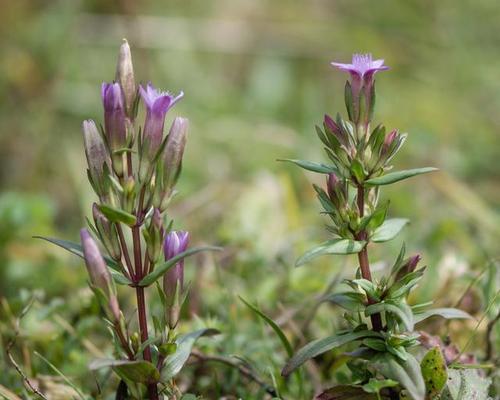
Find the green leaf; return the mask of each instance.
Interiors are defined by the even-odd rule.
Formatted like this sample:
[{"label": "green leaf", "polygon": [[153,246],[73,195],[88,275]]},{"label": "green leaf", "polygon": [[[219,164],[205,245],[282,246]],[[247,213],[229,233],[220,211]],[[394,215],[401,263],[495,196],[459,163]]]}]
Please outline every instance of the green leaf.
[{"label": "green leaf", "polygon": [[120,222],[125,224],[129,226],[133,226],[136,222],[136,216],[128,213],[122,210],[105,204],[100,204],[102,205],[98,205],[99,210],[112,222]]},{"label": "green leaf", "polygon": [[97,370],[103,368],[111,368],[123,379],[138,383],[144,383],[144,384],[157,382],[160,377],[159,371],[156,368],[152,363],[144,360],[125,360],[103,359],[97,359],[92,361],[89,365],[89,370]]},{"label": "green leaf", "polygon": [[315,400],[377,400],[376,396],[370,393],[366,393],[361,387],[348,385],[339,385],[328,389],[324,391],[315,397]]},{"label": "green leaf", "polygon": [[139,285],[144,286],[148,286],[155,282],[159,278],[169,269],[182,259],[191,255],[204,251],[221,251],[223,248],[212,246],[203,246],[201,247],[193,247],[179,254],[167,261],[161,264],[157,265],[153,271],[142,279],[139,283]]},{"label": "green leaf", "polygon": [[491,384],[491,379],[480,376],[477,370],[469,369],[462,370],[448,369],[448,378],[447,385],[442,394],[440,400],[489,400],[488,391]]},{"label": "green leaf", "polygon": [[368,383],[367,383],[362,386],[363,390],[369,393],[375,393],[379,394],[381,389],[389,387],[393,387],[398,386],[398,382],[390,379],[380,380],[373,378],[371,378]]},{"label": "green leaf", "polygon": [[472,319],[473,317],[469,314],[459,309],[453,308],[436,308],[417,313],[414,315],[415,323],[420,322],[432,316],[440,316],[447,319]]},{"label": "green leaf", "polygon": [[177,347],[175,352],[171,355],[167,357],[161,371],[161,382],[167,383],[170,379],[178,374],[190,356],[191,350],[197,339],[203,336],[210,336],[220,333],[216,329],[205,328],[180,336],[176,341]]},{"label": "green leaf", "polygon": [[366,184],[376,186],[386,185],[394,183],[414,176],[431,172],[439,170],[437,168],[431,167],[423,167],[425,168],[420,168],[408,170],[404,170],[390,173],[374,178],[365,181]]},{"label": "green leaf", "polygon": [[363,230],[367,228],[371,230],[375,229],[382,225],[386,217],[387,211],[390,202],[386,202],[385,204],[379,207],[371,214],[363,218],[358,230]]},{"label": "green leaf", "polygon": [[[362,278],[358,279],[357,279],[350,281],[351,282],[359,287],[366,292],[367,296],[372,299],[379,301],[380,299],[376,285],[372,282],[366,279]],[[347,282],[349,283],[349,281],[345,281]]]},{"label": "green leaf", "polygon": [[420,363],[423,378],[425,383],[427,396],[432,399],[438,396],[442,391],[446,384],[448,375],[445,360],[439,347],[437,346],[428,351]]},{"label": "green leaf", "polygon": [[410,353],[407,353],[405,361],[395,358],[391,355],[386,353],[375,358],[372,365],[386,378],[397,381],[401,386],[405,388],[410,395],[415,400],[425,400],[425,384],[423,380],[419,363]]},{"label": "green leaf", "polygon": [[330,302],[339,306],[349,311],[354,312],[358,312],[364,307],[365,297],[362,293],[350,292],[341,293],[331,294],[324,297],[323,300],[324,301]]},{"label": "green leaf", "polygon": [[[44,240],[56,245],[68,251],[73,254],[78,256],[84,259],[82,246],[80,244],[60,239],[40,236],[32,236],[35,238]],[[114,260],[107,256],[103,256],[104,259],[107,265],[114,270],[119,272],[121,271],[120,267]]]},{"label": "green leaf", "polygon": [[276,161],[282,161],[289,162],[293,163],[298,166],[309,171],[325,174],[334,173],[339,174],[338,170],[335,167],[320,163],[310,161],[293,159],[279,159]]},{"label": "green leaf", "polygon": [[396,304],[382,302],[367,306],[365,310],[365,314],[367,317],[376,313],[387,312],[396,315],[403,324],[407,331],[413,331],[414,324],[412,310],[407,304],[400,302]]},{"label": "green leaf", "polygon": [[365,180],[365,175],[364,168],[362,164],[358,159],[354,159],[351,164],[351,172],[356,179],[357,183],[361,183]]},{"label": "green leaf", "polygon": [[111,270],[110,273],[113,279],[117,284],[122,285],[129,285],[133,283],[125,276],[121,273]]},{"label": "green leaf", "polygon": [[298,267],[302,265],[307,263],[313,259],[319,256],[330,254],[351,254],[360,252],[363,248],[366,242],[362,241],[355,241],[348,239],[335,239],[324,242],[318,246],[308,251],[299,258],[296,262],[295,266]]},{"label": "green leaf", "polygon": [[390,240],[394,238],[402,229],[405,225],[409,223],[409,219],[399,218],[392,218],[394,219],[389,219],[383,222],[383,224],[374,231],[370,239],[374,242],[385,242]]},{"label": "green leaf", "polygon": [[354,332],[350,333],[330,336],[322,339],[319,339],[309,343],[297,351],[295,355],[288,361],[282,371],[282,376],[287,376],[296,369],[310,359],[333,349],[341,346],[353,341],[368,337],[376,337],[381,335],[377,333],[365,330],[365,331]]},{"label": "green leaf", "polygon": [[287,353],[288,357],[293,357],[293,349],[289,341],[284,333],[280,327],[269,317],[265,314],[257,307],[253,305],[248,302],[242,297],[238,296],[241,301],[256,314],[266,322],[273,330],[276,333],[280,340]]}]

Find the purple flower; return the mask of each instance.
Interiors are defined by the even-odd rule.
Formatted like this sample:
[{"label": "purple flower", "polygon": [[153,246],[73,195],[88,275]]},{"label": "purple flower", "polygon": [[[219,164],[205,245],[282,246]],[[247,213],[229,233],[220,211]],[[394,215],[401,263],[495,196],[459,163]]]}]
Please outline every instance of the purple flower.
[{"label": "purple flower", "polygon": [[[165,237],[163,248],[166,262],[187,249],[189,242],[189,233],[184,231],[172,231]],[[176,288],[179,281],[179,286],[182,291],[184,279],[184,259],[179,261],[164,274],[164,291],[168,299],[174,299]]]},{"label": "purple flower", "polygon": [[161,144],[163,137],[164,121],[167,111],[179,100],[183,97],[183,91],[176,97],[167,92],[161,92],[156,89],[149,82],[145,88],[140,85],[139,89],[141,96],[145,104],[147,113],[143,132],[143,142],[145,146],[148,157],[154,157]]},{"label": "purple flower", "polygon": [[376,72],[389,69],[389,67],[384,65],[384,59],[372,60],[372,54],[353,54],[351,64],[343,63],[331,62],[331,65],[341,70],[349,72],[351,74],[353,82],[353,88],[356,94],[361,86],[361,81],[363,81],[366,86],[370,86],[373,80],[373,76]]},{"label": "purple flower", "polygon": [[80,232],[81,241],[85,263],[86,265],[90,280],[92,286],[102,291],[107,300],[107,304],[103,305],[108,314],[113,317],[116,321],[120,319],[120,311],[116,295],[114,284],[110,273],[96,243],[87,230],[83,228]]},{"label": "purple flower", "polygon": [[114,151],[126,147],[126,138],[127,134],[126,130],[125,109],[122,89],[119,83],[114,82],[112,83],[103,83],[101,87],[101,95],[103,103],[105,128],[109,146]]}]

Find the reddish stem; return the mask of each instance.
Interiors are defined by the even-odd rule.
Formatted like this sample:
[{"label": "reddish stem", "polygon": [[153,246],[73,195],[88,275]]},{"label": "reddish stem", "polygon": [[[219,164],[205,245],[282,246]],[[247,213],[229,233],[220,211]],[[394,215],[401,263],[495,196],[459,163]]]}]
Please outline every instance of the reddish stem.
[{"label": "reddish stem", "polygon": [[[368,258],[367,245],[365,245],[362,250],[358,254],[358,258],[361,270],[361,274],[363,278],[372,282],[372,278]],[[365,196],[364,187],[359,183],[357,193],[357,203],[360,217],[364,217],[364,210]],[[381,317],[380,313],[375,313],[370,316],[372,327],[374,331],[380,331],[383,329]],[[365,241],[367,238],[367,234],[365,230],[362,231],[357,234],[357,239]],[[373,304],[377,302],[373,299],[368,296],[368,304]]]}]

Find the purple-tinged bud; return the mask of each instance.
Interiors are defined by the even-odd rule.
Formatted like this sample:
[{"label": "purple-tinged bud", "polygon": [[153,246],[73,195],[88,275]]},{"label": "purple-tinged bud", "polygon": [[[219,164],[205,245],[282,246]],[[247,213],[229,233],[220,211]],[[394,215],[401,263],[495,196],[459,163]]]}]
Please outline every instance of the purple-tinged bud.
[{"label": "purple-tinged bud", "polygon": [[98,206],[95,202],[92,207],[92,212],[95,226],[99,234],[101,240],[104,246],[109,254],[114,260],[119,261],[121,260],[121,247],[119,242],[118,235],[115,225],[108,220],[103,213],[99,210]]},{"label": "purple-tinged bud", "polygon": [[324,117],[324,126],[326,130],[327,134],[329,133],[334,135],[341,146],[342,145],[343,145],[347,147],[349,145],[348,140],[345,133],[342,129],[329,115],[325,114]]},{"label": "purple-tinged bud", "polygon": [[107,176],[111,170],[111,161],[108,149],[93,120],[85,120],[83,123],[83,131],[85,152],[88,165],[88,174],[90,182],[96,193],[101,199],[106,197],[109,191],[107,181]]},{"label": "purple-tinged bud", "polygon": [[398,137],[398,133],[397,129],[393,129],[389,134],[388,133],[384,140],[381,151],[381,155],[385,156],[389,154],[390,150]]},{"label": "purple-tinged bud", "polygon": [[421,257],[418,253],[417,255],[412,256],[407,259],[403,261],[402,265],[397,274],[395,278],[396,282],[403,278],[406,275],[414,271],[415,271],[416,268],[421,259]]},{"label": "purple-tinged bud", "polygon": [[137,93],[134,75],[131,53],[129,45],[126,39],[123,39],[123,43],[120,47],[115,78],[117,82],[119,82],[123,92],[126,114],[131,120],[135,119],[134,110],[134,105]]},{"label": "purple-tinged bud", "polygon": [[104,118],[106,135],[108,140],[108,144],[112,151],[120,150],[126,147],[127,143],[127,131],[125,113],[125,108],[122,89],[119,83],[115,82],[111,83],[103,83],[101,89],[101,94],[104,110]]},{"label": "purple-tinged bud", "polygon": [[344,181],[338,178],[338,176],[334,173],[329,173],[326,180],[327,188],[327,192],[330,199],[337,209],[340,209],[345,203],[347,195],[346,190],[346,186]]},{"label": "purple-tinged bud", "polygon": [[80,234],[84,258],[91,284],[95,288],[101,291],[105,296],[107,303],[101,304],[107,313],[109,317],[115,321],[119,321],[121,315],[116,296],[116,290],[110,273],[96,243],[85,228],[80,231]]},{"label": "purple-tinged bud", "polygon": [[[187,250],[189,242],[189,233],[185,231],[171,231],[165,238],[163,247],[165,259],[167,261]],[[184,282],[184,260],[182,259],[166,272],[164,276],[164,291],[168,299],[172,299],[175,295],[176,288],[179,282],[180,289],[182,290]]]},{"label": "purple-tinged bud", "polygon": [[183,97],[183,91],[176,97],[167,92],[161,92],[156,89],[149,83],[145,88],[140,85],[139,89],[141,96],[146,107],[146,117],[143,131],[142,142],[144,155],[150,159],[154,158],[162,142],[165,116],[168,110],[179,100]]}]

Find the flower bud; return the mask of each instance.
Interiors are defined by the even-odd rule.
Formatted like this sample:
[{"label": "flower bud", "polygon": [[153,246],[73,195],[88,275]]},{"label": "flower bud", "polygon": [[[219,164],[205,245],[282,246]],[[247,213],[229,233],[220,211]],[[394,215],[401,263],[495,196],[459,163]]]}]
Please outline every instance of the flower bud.
[{"label": "flower bud", "polygon": [[156,262],[160,255],[161,255],[163,239],[164,232],[161,214],[159,210],[155,208],[146,230],[143,230],[147,246],[146,251],[149,259],[152,263]]},{"label": "flower bud", "polygon": [[[184,260],[182,259],[167,271],[164,276],[163,285],[165,295],[168,307],[167,312],[167,317],[169,326],[172,330],[176,326],[178,321],[181,307],[184,281]],[[189,233],[182,231],[172,231],[165,237],[164,246],[164,253],[166,261],[178,255],[186,250],[189,242]]]},{"label": "flower bud", "polygon": [[164,191],[171,192],[177,181],[181,171],[183,155],[186,143],[189,124],[189,120],[178,116],[173,122],[168,135],[165,149],[163,155],[164,168],[163,175],[163,183],[162,187]]},{"label": "flower bud", "polygon": [[340,209],[345,203],[347,197],[346,188],[345,182],[337,177],[336,173],[329,173],[326,180],[327,186],[327,192],[330,199],[337,209]]},{"label": "flower bud", "polygon": [[347,148],[349,145],[348,139],[345,132],[342,129],[330,116],[325,114],[324,119],[324,126],[327,133],[328,134],[333,134],[336,138],[340,145],[344,145]]},{"label": "flower bud", "polygon": [[101,240],[104,246],[113,259],[117,261],[121,260],[121,249],[115,225],[108,220],[105,216],[99,209],[95,202],[92,207],[92,212],[95,225],[98,232]]},{"label": "flower bud", "polygon": [[130,120],[135,120],[134,109],[134,105],[137,93],[135,84],[133,67],[131,53],[129,45],[126,39],[123,39],[122,45],[120,47],[117,64],[115,80],[119,83],[123,91],[126,114]]},{"label": "flower bud", "polygon": [[122,89],[119,83],[114,82],[112,83],[103,83],[101,89],[101,95],[103,103],[105,128],[108,144],[113,152],[114,151],[125,148],[127,144],[127,133],[125,117],[125,109]]},{"label": "flower bud", "polygon": [[390,151],[398,136],[398,133],[396,129],[394,129],[388,134],[387,135],[384,140],[381,151],[381,156],[385,156],[389,155]]},{"label": "flower bud", "polygon": [[421,255],[417,254],[403,261],[402,265],[397,274],[395,278],[396,282],[403,278],[406,275],[414,271],[416,268],[421,259]]},{"label": "flower bud", "polygon": [[[189,233],[184,231],[171,231],[165,238],[163,246],[165,261],[169,260],[186,250],[189,243]],[[165,273],[163,282],[165,295],[169,299],[174,298],[176,289],[177,282],[179,282],[181,291],[182,290],[184,281],[184,260],[182,259]]]},{"label": "flower bud", "polygon": [[[85,228],[80,231],[80,234],[84,258],[92,287],[100,291],[105,297],[106,303],[101,304],[109,318],[115,321],[119,321],[121,317],[121,314],[116,296],[116,290],[110,273],[100,252],[96,243]],[[99,296],[97,297],[101,300]]]},{"label": "flower bud", "polygon": [[90,182],[96,193],[101,199],[107,197],[109,190],[108,180],[107,176],[111,170],[111,159],[107,148],[93,120],[84,120],[83,125],[84,144],[88,167],[88,174]]}]

